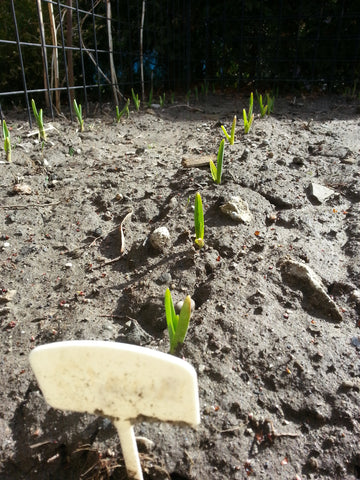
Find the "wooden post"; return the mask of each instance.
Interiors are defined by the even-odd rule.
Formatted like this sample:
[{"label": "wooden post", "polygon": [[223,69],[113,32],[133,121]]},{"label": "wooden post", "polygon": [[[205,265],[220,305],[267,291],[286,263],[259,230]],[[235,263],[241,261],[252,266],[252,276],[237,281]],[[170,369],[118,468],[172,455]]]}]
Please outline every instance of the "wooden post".
[{"label": "wooden post", "polygon": [[144,22],[145,16],[146,0],[143,0],[142,5],[142,12],[140,30],[140,62],[141,82],[142,100],[143,104],[145,100],[144,87],[144,81],[143,50],[143,36]]},{"label": "wooden post", "polygon": [[[53,6],[50,2],[48,5],[50,22],[51,29],[52,43],[54,47],[53,49],[52,56],[51,80],[54,80],[54,85],[55,89],[59,88],[59,66],[58,59],[57,38],[57,34],[54,14],[53,10]],[[55,90],[55,104],[59,114],[61,110],[60,97],[60,90]],[[53,81],[51,81],[51,86],[53,86]]]},{"label": "wooden post", "polygon": [[110,0],[107,0],[106,4],[107,8],[107,21],[108,39],[109,51],[110,63],[111,81],[114,99],[115,105],[119,105],[118,95],[117,90],[117,79],[113,55],[113,44],[111,28],[111,4]]}]

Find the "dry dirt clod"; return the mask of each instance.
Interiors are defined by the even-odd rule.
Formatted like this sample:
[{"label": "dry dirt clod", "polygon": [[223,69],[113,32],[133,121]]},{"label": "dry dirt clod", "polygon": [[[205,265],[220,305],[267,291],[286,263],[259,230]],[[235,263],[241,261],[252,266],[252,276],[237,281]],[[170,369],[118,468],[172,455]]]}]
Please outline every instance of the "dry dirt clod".
[{"label": "dry dirt clod", "polygon": [[220,210],[226,215],[232,219],[239,222],[246,223],[250,223],[252,220],[252,215],[249,209],[247,202],[243,200],[240,196],[232,196],[225,203],[220,206]]},{"label": "dry dirt clod", "polygon": [[0,303],[8,303],[12,301],[17,292],[18,291],[14,289],[12,290],[8,290],[0,294]]},{"label": "dry dirt clod", "polygon": [[31,187],[27,184],[15,184],[13,188],[13,192],[22,195],[30,195],[32,192]]},{"label": "dry dirt clod", "polygon": [[309,266],[289,258],[283,258],[278,262],[278,266],[280,267],[284,280],[302,290],[304,294],[304,301],[310,303],[315,309],[336,321],[342,321],[343,319],[339,309],[337,305],[327,293],[321,279]]}]

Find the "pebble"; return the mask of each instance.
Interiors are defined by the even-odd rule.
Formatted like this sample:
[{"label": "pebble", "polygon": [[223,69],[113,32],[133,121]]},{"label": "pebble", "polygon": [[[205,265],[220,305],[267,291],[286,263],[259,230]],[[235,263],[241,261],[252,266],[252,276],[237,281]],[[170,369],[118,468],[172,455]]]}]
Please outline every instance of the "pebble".
[{"label": "pebble", "polygon": [[306,301],[318,310],[332,317],[336,321],[340,322],[343,320],[342,315],[338,307],[332,298],[328,294],[320,277],[307,265],[296,261],[288,257],[284,257],[276,264],[280,267],[283,278],[289,283],[295,286],[299,289],[306,291]]},{"label": "pebble", "polygon": [[358,304],[360,304],[360,290],[354,290],[351,292],[350,299],[353,301]]},{"label": "pebble", "polygon": [[200,374],[204,373],[205,369],[206,369],[205,365],[201,364],[202,365],[199,365],[198,369],[198,373]]},{"label": "pebble", "polygon": [[170,284],[170,283],[172,280],[171,274],[169,272],[165,272],[159,276],[157,280],[159,284]]},{"label": "pebble", "polygon": [[303,163],[305,163],[303,158],[298,156],[295,156],[292,161],[293,164],[296,165],[301,166],[305,164]]},{"label": "pebble", "polygon": [[233,219],[233,220],[245,223],[250,223],[252,219],[252,215],[249,209],[247,202],[243,200],[238,196],[231,196],[227,202],[220,206],[220,210],[226,215]]},{"label": "pebble", "polygon": [[309,192],[310,196],[316,200],[317,202],[322,203],[335,194],[335,191],[324,186],[316,183],[311,183],[309,187]]},{"label": "pebble", "polygon": [[155,250],[164,251],[171,243],[171,239],[169,231],[167,227],[163,226],[156,229],[150,234],[149,240],[151,245]]},{"label": "pebble", "polygon": [[71,264],[73,263],[69,262],[65,264],[65,266],[67,269],[71,269],[73,265]]},{"label": "pebble", "polygon": [[[174,307],[176,312],[178,313],[180,312],[184,302],[184,300],[177,302]],[[194,311],[195,309],[195,302],[191,297],[191,311]]]},{"label": "pebble", "polygon": [[103,214],[104,221],[105,220],[110,220],[112,219],[112,215],[111,212],[107,211]]},{"label": "pebble", "polygon": [[15,184],[13,188],[13,192],[16,193],[20,194],[29,195],[31,194],[31,188],[29,185],[25,184]]},{"label": "pebble", "polygon": [[169,202],[169,207],[172,209],[176,207],[178,205],[178,201],[176,197],[172,197]]},{"label": "pebble", "polygon": [[17,291],[15,290],[7,290],[6,292],[0,295],[0,303],[7,303],[12,301]]},{"label": "pebble", "polygon": [[137,437],[136,438],[136,442],[138,446],[139,451],[143,453],[148,453],[152,450],[153,450],[155,446],[155,442],[145,437],[141,436]]}]

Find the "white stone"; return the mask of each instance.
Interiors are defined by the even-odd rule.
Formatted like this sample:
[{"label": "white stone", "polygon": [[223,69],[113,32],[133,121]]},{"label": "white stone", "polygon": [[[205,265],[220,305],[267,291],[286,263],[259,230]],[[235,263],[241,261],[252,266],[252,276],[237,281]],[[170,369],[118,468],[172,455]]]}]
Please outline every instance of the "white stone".
[{"label": "white stone", "polygon": [[333,190],[326,187],[322,185],[314,183],[310,183],[310,193],[318,202],[322,203],[336,193]]},{"label": "white stone", "polygon": [[224,204],[220,206],[221,211],[228,216],[234,220],[240,222],[246,223],[250,223],[252,219],[252,215],[249,209],[247,202],[243,200],[238,196],[234,196],[229,199],[229,201]]},{"label": "white stone", "polygon": [[[182,307],[184,303],[184,300],[177,302],[174,307],[176,312],[179,313],[180,313]],[[191,303],[190,301],[191,307],[191,311],[192,313],[195,309],[195,302],[191,297]]]},{"label": "white stone", "polygon": [[167,228],[163,226],[156,229],[151,233],[149,239],[150,243],[154,249],[161,251],[162,251],[171,244],[171,239],[170,234]]}]

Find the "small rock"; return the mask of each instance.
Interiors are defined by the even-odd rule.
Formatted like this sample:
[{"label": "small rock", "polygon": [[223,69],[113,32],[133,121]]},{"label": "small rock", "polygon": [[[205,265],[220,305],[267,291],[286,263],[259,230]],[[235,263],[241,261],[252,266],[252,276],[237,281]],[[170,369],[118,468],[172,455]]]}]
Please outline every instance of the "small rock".
[{"label": "small rock", "polygon": [[169,207],[172,209],[176,207],[178,205],[178,201],[176,197],[172,197],[169,202]]},{"label": "small rock", "polygon": [[318,461],[315,457],[310,457],[307,462],[307,464],[308,468],[314,471],[318,470],[319,466]]},{"label": "small rock", "polygon": [[[177,302],[175,306],[174,306],[176,313],[178,313],[180,312],[184,302],[184,300]],[[191,311],[192,313],[195,309],[195,302],[191,297]]]},{"label": "small rock", "polygon": [[169,246],[170,246],[171,242],[170,234],[167,228],[168,227],[160,227],[156,229],[150,234],[149,240],[152,247],[156,250],[163,251]]},{"label": "small rock", "polygon": [[278,262],[284,280],[295,287],[303,291],[304,297],[304,301],[312,305],[312,307],[326,315],[331,316],[336,321],[342,321],[342,315],[338,307],[332,299],[327,293],[321,279],[309,266],[286,257],[282,259]]},{"label": "small rock", "polygon": [[157,283],[162,284],[170,284],[170,283],[172,279],[171,274],[169,272],[165,272],[159,276],[157,280]]},{"label": "small rock", "polygon": [[247,202],[243,200],[238,196],[232,196],[227,202],[220,206],[220,210],[226,215],[232,219],[236,221],[246,223],[250,223],[252,219],[252,215],[249,209]]},{"label": "small rock", "polygon": [[145,437],[141,436],[137,437],[136,436],[136,441],[138,448],[141,453],[148,453],[155,448],[155,443],[151,440]]},{"label": "small rock", "polygon": [[141,346],[147,344],[152,340],[152,336],[145,331],[139,324],[135,319],[129,319],[125,324],[117,340],[122,342]]},{"label": "small rock", "polygon": [[108,221],[112,219],[112,215],[111,212],[107,211],[103,214],[103,216],[104,220]]},{"label": "small rock", "polygon": [[303,166],[304,164],[305,163],[303,158],[298,156],[295,156],[292,161],[293,164],[299,166]]},{"label": "small rock", "polygon": [[309,193],[311,197],[321,204],[333,195],[335,194],[335,191],[319,184],[313,183],[311,183],[309,187]]},{"label": "small rock", "polygon": [[13,192],[18,194],[29,195],[31,194],[31,187],[27,184],[15,184],[13,188]]},{"label": "small rock", "polygon": [[240,158],[241,161],[245,161],[249,160],[250,154],[250,150],[251,149],[245,148]]},{"label": "small rock", "polygon": [[0,303],[8,303],[12,301],[17,291],[15,290],[7,290],[6,292],[0,295]]},{"label": "small rock", "polygon": [[353,301],[357,304],[360,304],[360,290],[354,290],[351,292],[350,299]]},{"label": "small rock", "polygon": [[65,264],[65,266],[67,269],[71,269],[73,265],[71,264],[73,263],[69,262]]}]

